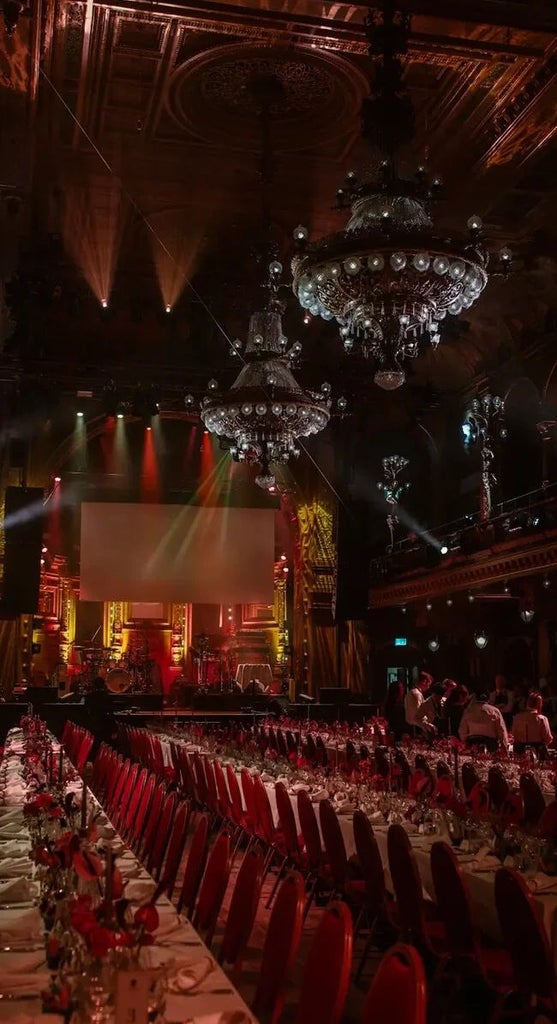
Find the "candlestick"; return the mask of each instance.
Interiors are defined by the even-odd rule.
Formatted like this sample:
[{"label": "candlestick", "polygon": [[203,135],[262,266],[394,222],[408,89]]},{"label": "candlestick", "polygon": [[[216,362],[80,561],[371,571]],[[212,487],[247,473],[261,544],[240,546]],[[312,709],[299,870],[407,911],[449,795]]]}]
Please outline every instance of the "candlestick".
[{"label": "candlestick", "polygon": [[60,745],[59,756],[58,779],[58,785],[61,787],[63,783],[63,749]]},{"label": "candlestick", "polygon": [[87,785],[84,780],[83,785],[81,804],[81,809],[80,830],[83,835],[86,833],[87,827]]}]

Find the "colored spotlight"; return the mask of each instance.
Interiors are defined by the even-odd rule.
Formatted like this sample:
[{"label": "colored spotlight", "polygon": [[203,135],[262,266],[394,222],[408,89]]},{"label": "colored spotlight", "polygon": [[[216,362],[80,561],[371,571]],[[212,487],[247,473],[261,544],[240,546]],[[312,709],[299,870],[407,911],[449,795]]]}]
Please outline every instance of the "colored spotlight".
[{"label": "colored spotlight", "polygon": [[166,313],[169,314],[172,312],[172,306],[169,304],[167,304],[165,308]]},{"label": "colored spotlight", "polygon": [[443,556],[448,554],[448,548],[446,545],[442,545],[440,549],[440,552]]},{"label": "colored spotlight", "polygon": [[59,476],[55,476],[54,479],[54,483],[56,484],[60,484],[61,482],[61,477]]},{"label": "colored spotlight", "polygon": [[102,299],[101,301],[101,305],[103,309],[107,309],[108,307],[108,303],[107,299]]},{"label": "colored spotlight", "polygon": [[121,420],[124,418],[124,414],[122,412],[118,412],[117,415],[117,419]]},{"label": "colored spotlight", "polygon": [[84,416],[84,415],[83,411],[78,411],[77,413],[77,417],[79,418],[83,418]]}]

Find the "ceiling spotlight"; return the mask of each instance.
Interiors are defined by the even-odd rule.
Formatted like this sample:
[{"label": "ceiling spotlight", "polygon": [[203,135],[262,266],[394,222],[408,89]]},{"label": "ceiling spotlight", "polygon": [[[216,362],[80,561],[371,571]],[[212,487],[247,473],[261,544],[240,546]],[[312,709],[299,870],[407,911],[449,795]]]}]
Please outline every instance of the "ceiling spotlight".
[{"label": "ceiling spotlight", "polygon": [[282,561],[286,561],[287,560],[287,556],[285,552],[283,552],[280,556],[280,560]]},{"label": "ceiling spotlight", "polygon": [[507,581],[505,581],[503,591],[505,594],[509,594],[510,592],[510,588]]},{"label": "ceiling spotlight", "polygon": [[426,609],[429,613],[432,609],[432,604],[429,600],[428,602],[426,602]]},{"label": "ceiling spotlight", "polygon": [[406,614],[407,610],[407,606],[405,605],[401,606],[401,609],[400,609],[403,614]]},{"label": "ceiling spotlight", "polygon": [[116,418],[120,420],[122,420],[124,417],[124,413],[122,412],[118,412]]},{"label": "ceiling spotlight", "polygon": [[61,480],[61,477],[59,476],[55,476],[54,479],[54,483],[56,484],[60,484]]},{"label": "ceiling spotlight", "polygon": [[530,608],[525,608],[519,613],[523,621],[528,624],[532,622],[534,618],[535,613],[534,609]]},{"label": "ceiling spotlight", "polygon": [[448,597],[446,600],[446,604],[449,608],[450,607],[453,605],[453,601],[452,597]]},{"label": "ceiling spotlight", "polygon": [[549,589],[551,586],[551,581],[549,577],[545,576],[542,582],[542,587],[543,585],[544,589]]},{"label": "ceiling spotlight", "polygon": [[101,306],[103,309],[107,309],[108,307],[108,302],[106,299],[102,299],[101,302]]},{"label": "ceiling spotlight", "polygon": [[475,601],[475,597],[474,593],[470,592],[468,594],[468,600],[471,604],[472,603]]},{"label": "ceiling spotlight", "polygon": [[46,554],[48,549],[47,548],[44,544],[42,547],[42,554]]},{"label": "ceiling spotlight", "polygon": [[440,549],[440,554],[444,556],[448,554],[448,550],[449,550],[447,545],[443,544]]},{"label": "ceiling spotlight", "polygon": [[475,634],[474,641],[477,648],[481,650],[485,649],[488,643],[488,636],[482,629]]},{"label": "ceiling spotlight", "polygon": [[428,648],[432,653],[436,653],[439,650],[440,644],[438,637],[434,637],[429,640],[427,644]]},{"label": "ceiling spotlight", "polygon": [[84,415],[83,411],[78,411],[77,413],[77,417],[79,418],[83,418],[84,416]]}]

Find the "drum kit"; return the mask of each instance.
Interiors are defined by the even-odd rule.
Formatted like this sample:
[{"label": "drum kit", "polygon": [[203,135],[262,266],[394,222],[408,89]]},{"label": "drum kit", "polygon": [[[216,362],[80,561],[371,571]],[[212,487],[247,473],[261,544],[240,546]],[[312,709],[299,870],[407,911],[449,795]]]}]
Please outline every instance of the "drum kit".
[{"label": "drum kit", "polygon": [[68,667],[72,678],[72,689],[82,692],[89,690],[94,679],[98,677],[105,679],[108,690],[116,694],[128,692],[142,693],[149,692],[153,689],[155,672],[154,668],[155,664],[149,657],[149,651],[142,646],[123,653],[113,648],[94,646],[87,647],[75,644],[71,648]]},{"label": "drum kit", "polygon": [[220,637],[211,637],[206,634],[198,634],[193,638],[195,646],[190,647],[189,652],[192,658],[193,666],[193,684],[202,689],[224,689],[228,686],[231,676],[231,669],[229,656],[226,650],[219,646]]}]

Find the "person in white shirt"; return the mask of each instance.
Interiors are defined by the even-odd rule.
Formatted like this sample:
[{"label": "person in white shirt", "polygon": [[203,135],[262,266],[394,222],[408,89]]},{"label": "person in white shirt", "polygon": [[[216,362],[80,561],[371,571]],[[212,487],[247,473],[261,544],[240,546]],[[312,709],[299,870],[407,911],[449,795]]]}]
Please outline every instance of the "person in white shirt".
[{"label": "person in white shirt", "polygon": [[508,748],[508,734],[503,717],[499,709],[489,704],[487,694],[481,694],[473,698],[463,713],[459,729],[459,736],[462,741],[471,745],[485,741],[487,746],[491,749],[495,749],[499,745]]},{"label": "person in white shirt", "polygon": [[499,674],[495,676],[495,689],[489,694],[489,703],[497,708],[504,715],[510,715],[513,710],[515,699],[515,695],[512,689],[507,688],[506,680],[503,675]]},{"label": "person in white shirt", "polygon": [[426,673],[421,673],[417,685],[409,690],[406,695],[404,702],[406,724],[412,727],[421,725],[416,720],[416,716],[421,705],[424,701],[424,692],[429,689],[433,681],[431,676]]},{"label": "person in white shirt", "polygon": [[536,693],[528,696],[526,710],[515,714],[512,725],[512,731],[515,744],[515,750],[526,745],[549,745],[554,741],[547,716],[541,714],[542,706],[542,696]]},{"label": "person in white shirt", "polygon": [[425,699],[423,699],[414,716],[414,725],[421,728],[428,736],[432,737],[436,735],[438,731],[438,724],[442,713],[444,692],[443,684],[437,684],[433,686],[431,694]]}]

